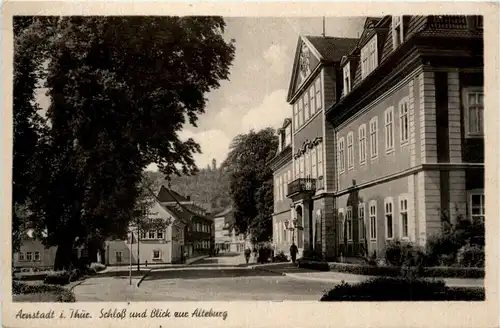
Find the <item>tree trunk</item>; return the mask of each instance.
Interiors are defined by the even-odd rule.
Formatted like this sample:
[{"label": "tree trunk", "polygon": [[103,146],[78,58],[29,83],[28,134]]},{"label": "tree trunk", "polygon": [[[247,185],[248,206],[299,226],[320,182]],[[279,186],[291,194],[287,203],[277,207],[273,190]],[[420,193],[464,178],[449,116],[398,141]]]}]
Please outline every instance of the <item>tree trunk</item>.
[{"label": "tree trunk", "polygon": [[101,247],[102,248],[99,248],[101,264],[106,265],[106,252],[105,248]]},{"label": "tree trunk", "polygon": [[70,269],[71,266],[73,261],[73,243],[68,241],[62,241],[57,245],[57,249],[54,264],[54,270],[63,270]]}]

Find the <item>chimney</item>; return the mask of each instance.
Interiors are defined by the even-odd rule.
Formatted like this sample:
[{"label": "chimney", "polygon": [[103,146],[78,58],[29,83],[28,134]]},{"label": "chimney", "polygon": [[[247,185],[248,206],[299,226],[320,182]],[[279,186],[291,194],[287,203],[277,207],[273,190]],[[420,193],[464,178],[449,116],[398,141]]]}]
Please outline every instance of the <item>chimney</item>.
[{"label": "chimney", "polygon": [[216,161],[215,157],[212,161],[212,169],[215,170],[216,170]]}]

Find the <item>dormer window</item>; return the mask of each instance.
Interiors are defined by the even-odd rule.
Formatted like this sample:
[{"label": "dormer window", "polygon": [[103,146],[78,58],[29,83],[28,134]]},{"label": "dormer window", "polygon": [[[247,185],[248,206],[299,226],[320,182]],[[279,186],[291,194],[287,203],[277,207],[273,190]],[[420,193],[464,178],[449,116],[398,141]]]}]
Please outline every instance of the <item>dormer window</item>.
[{"label": "dormer window", "polygon": [[285,129],[285,146],[291,145],[291,125],[288,125]]},{"label": "dormer window", "polygon": [[351,81],[350,64],[351,63],[347,62],[343,69],[343,81],[344,95],[347,95],[351,90]]},{"label": "dormer window", "polygon": [[378,63],[377,34],[361,49],[361,68],[362,78],[364,78],[370,74],[377,67]]},{"label": "dormer window", "polygon": [[395,49],[400,46],[403,42],[404,41],[403,26],[403,17],[401,16],[392,16],[392,24],[393,44],[393,49]]}]

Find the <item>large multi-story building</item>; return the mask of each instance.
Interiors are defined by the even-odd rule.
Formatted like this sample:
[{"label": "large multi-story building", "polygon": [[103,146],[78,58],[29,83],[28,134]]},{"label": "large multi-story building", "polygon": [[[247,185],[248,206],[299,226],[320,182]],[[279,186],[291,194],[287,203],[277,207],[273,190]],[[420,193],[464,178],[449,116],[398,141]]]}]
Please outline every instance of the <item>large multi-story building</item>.
[{"label": "large multi-story building", "polygon": [[[357,40],[315,37],[301,37],[298,44],[288,101],[293,107],[291,142],[293,159],[279,167],[275,163],[281,154],[271,163],[277,179],[283,166],[292,164],[293,181],[289,181],[285,192],[292,208],[288,225],[300,231],[304,249],[321,251],[327,259],[341,255],[350,256],[365,252],[381,254],[388,240],[401,239],[424,245],[429,236],[440,231],[443,212],[453,220],[459,214],[484,220],[484,210],[483,37],[481,16],[387,16],[382,18],[367,18],[362,35]],[[279,241],[278,213],[276,209],[274,242]],[[325,65],[324,58],[332,58],[331,66]]]}]

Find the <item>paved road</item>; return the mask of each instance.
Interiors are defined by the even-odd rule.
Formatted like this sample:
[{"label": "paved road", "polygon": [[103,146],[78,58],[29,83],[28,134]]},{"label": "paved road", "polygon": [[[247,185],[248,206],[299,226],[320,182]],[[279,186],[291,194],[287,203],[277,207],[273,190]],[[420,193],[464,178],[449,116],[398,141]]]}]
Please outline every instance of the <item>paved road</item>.
[{"label": "paved road", "polygon": [[207,258],[188,267],[180,268],[166,268],[152,271],[144,280],[139,287],[135,286],[139,277],[135,277],[132,286],[128,285],[128,277],[125,273],[121,276],[90,278],[74,289],[77,301],[208,301],[253,300],[270,300],[274,301],[295,300],[311,300],[316,301],[320,299],[324,291],[334,286],[330,283],[311,281],[302,281],[273,273],[240,266],[245,261],[242,256],[220,256],[216,258]]}]

